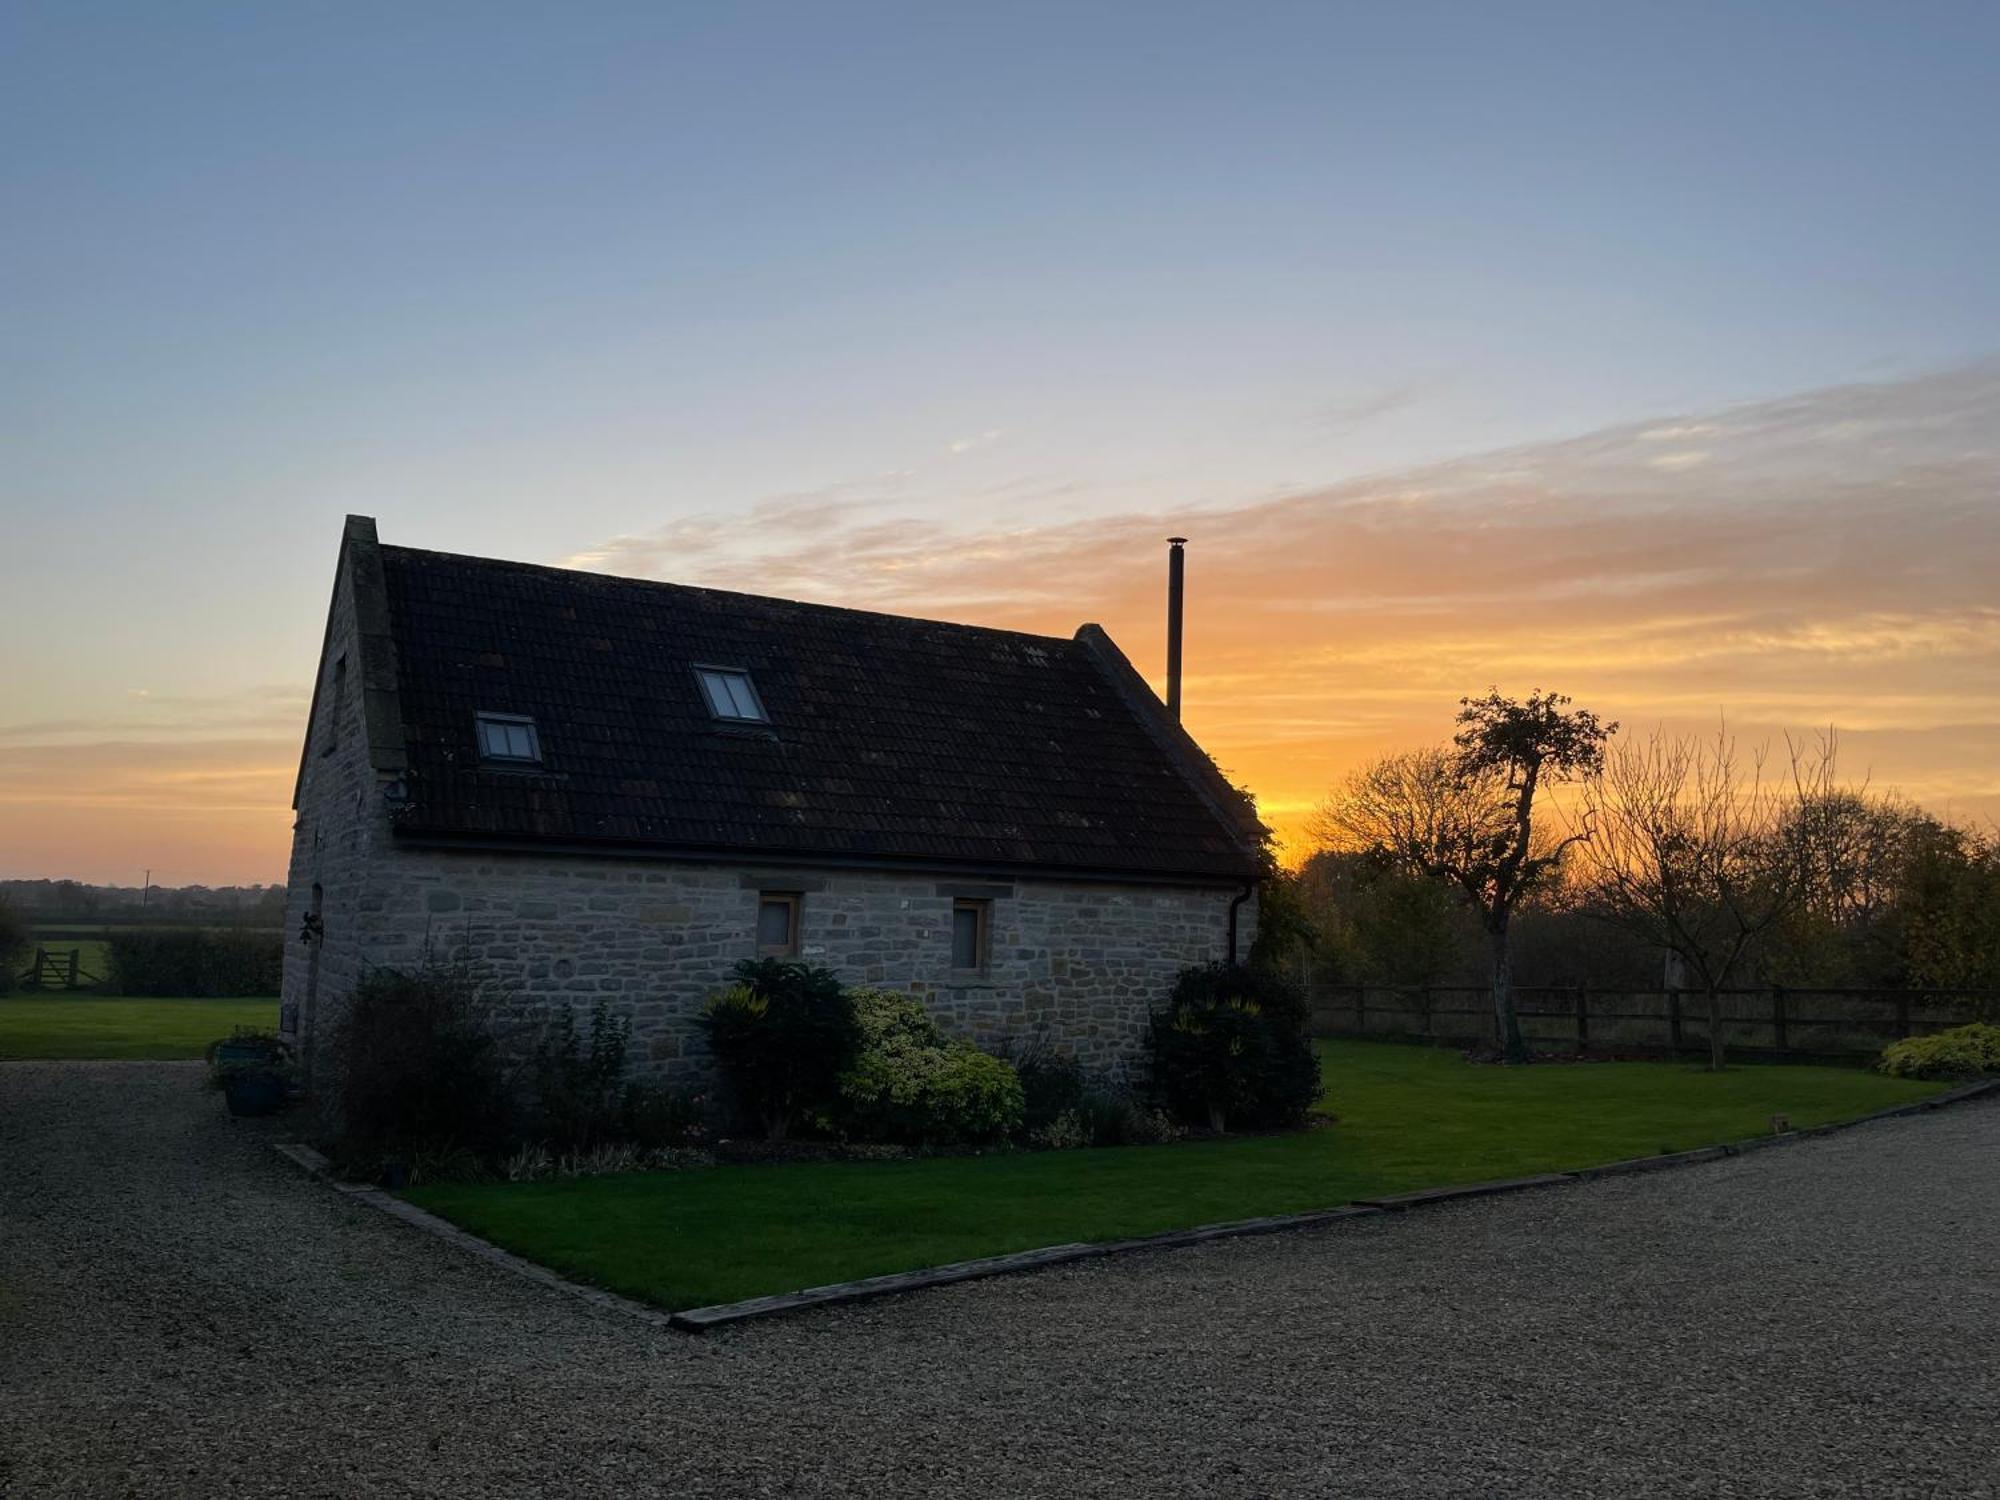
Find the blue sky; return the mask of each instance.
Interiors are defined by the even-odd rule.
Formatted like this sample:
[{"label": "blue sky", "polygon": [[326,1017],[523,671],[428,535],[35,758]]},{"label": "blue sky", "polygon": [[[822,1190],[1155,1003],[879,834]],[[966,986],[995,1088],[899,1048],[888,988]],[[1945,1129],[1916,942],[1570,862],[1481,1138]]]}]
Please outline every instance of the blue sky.
[{"label": "blue sky", "polygon": [[0,6],[0,503],[8,542],[0,582],[15,618],[0,725],[125,714],[120,699],[277,695],[309,671],[338,517],[368,510],[392,540],[558,562],[685,523],[801,526],[815,496],[968,531],[1243,504],[1451,458],[1816,388],[1911,379],[1981,361],[2000,345],[2000,6],[1742,5]]}]

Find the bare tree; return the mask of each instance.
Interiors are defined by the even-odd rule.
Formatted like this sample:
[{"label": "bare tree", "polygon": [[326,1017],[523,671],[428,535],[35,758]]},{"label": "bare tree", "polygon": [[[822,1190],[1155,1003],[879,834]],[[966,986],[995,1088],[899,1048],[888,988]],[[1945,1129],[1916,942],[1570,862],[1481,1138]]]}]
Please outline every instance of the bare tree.
[{"label": "bare tree", "polygon": [[1617,730],[1586,710],[1568,710],[1569,698],[1539,691],[1518,702],[1494,692],[1482,699],[1462,699],[1453,748],[1404,752],[1383,758],[1354,774],[1339,794],[1316,813],[1308,831],[1323,844],[1363,848],[1456,889],[1476,911],[1489,942],[1496,1041],[1510,1063],[1530,1060],[1513,998],[1509,938],[1511,922],[1520,901],[1555,874],[1568,848],[1588,838],[1587,828],[1554,838],[1534,825],[1535,799],[1545,784],[1594,776],[1602,766],[1606,739]]},{"label": "bare tree", "polygon": [[1789,763],[1783,774],[1771,774],[1762,748],[1744,761],[1725,725],[1713,739],[1677,738],[1660,733],[1612,752],[1585,786],[1580,818],[1590,834],[1582,858],[1596,886],[1603,915],[1678,958],[1706,994],[1711,1070],[1723,1068],[1726,1056],[1721,994],[1760,940],[1806,900],[1813,883],[1812,810],[1832,805],[1834,760],[1831,737],[1809,746],[1788,741]]}]

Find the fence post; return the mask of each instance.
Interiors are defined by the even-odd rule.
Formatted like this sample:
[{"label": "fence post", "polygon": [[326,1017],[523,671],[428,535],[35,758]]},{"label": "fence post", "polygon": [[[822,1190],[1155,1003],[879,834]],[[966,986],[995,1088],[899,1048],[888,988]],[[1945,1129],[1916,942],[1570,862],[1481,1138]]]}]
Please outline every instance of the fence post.
[{"label": "fence post", "polygon": [[1589,1044],[1588,988],[1580,985],[1576,988],[1575,1003],[1576,1040],[1579,1052],[1586,1050]]},{"label": "fence post", "polygon": [[1355,989],[1355,1029],[1357,1034],[1365,1034],[1366,1026],[1366,985],[1357,985]]},{"label": "fence post", "polygon": [[74,989],[78,987],[78,977],[80,949],[72,948],[68,955],[67,978],[67,988]]},{"label": "fence post", "polygon": [[1666,993],[1669,1029],[1669,1044],[1672,1051],[1679,1052],[1683,1046],[1680,992],[1679,988],[1669,988]]},{"label": "fence post", "polygon": [[1910,1002],[1908,989],[1897,990],[1896,999],[1896,1022],[1898,1039],[1910,1037],[1912,1031]]},{"label": "fence post", "polygon": [[1432,986],[1427,983],[1421,987],[1420,1000],[1423,1022],[1424,1034],[1427,1039],[1434,1040],[1435,1036],[1433,1011],[1434,1001]]},{"label": "fence post", "polygon": [[1786,994],[1784,987],[1780,985],[1773,985],[1771,990],[1772,1020],[1775,1048],[1780,1051],[1788,1050],[1787,1027]]}]

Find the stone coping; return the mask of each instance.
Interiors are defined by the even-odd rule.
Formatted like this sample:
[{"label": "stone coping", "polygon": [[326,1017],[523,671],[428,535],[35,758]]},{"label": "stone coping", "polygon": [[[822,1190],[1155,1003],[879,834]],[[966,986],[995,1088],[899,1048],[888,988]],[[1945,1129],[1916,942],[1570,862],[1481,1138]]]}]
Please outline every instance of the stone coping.
[{"label": "stone coping", "polygon": [[463,1249],[493,1265],[610,1312],[693,1334],[739,1323],[1069,1263],[1141,1251],[1173,1249],[1218,1240],[1317,1228],[1447,1203],[1713,1162],[1882,1120],[1924,1113],[2000,1091],[2000,1079],[1988,1079],[1853,1119],[1740,1142],[1624,1160],[1568,1172],[1437,1187],[1365,1199],[1330,1209],[1230,1221],[1107,1242],[1074,1242],[669,1313],[611,1292],[574,1282],[476,1236],[377,1187],[342,1182],[331,1175],[325,1156],[302,1143],[277,1143],[276,1151],[344,1194]]}]

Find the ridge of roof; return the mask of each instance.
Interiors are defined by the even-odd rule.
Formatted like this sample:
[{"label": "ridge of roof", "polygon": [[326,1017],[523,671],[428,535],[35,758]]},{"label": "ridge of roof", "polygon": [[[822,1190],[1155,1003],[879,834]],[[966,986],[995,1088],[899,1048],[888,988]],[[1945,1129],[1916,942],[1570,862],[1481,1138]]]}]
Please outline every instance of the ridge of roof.
[{"label": "ridge of roof", "polygon": [[[752,861],[811,860],[1072,872],[1231,886],[1255,874],[1260,829],[1251,810],[1098,626],[1066,637],[377,542],[363,517],[368,537],[350,542],[380,573],[392,672],[367,679],[398,702],[394,733],[405,791],[392,823],[399,840],[672,857],[707,848]],[[747,735],[715,726],[691,667],[705,656],[749,668],[773,717],[770,731]],[[484,764],[475,735],[477,711],[527,713],[537,718],[545,760],[532,772]]]},{"label": "ridge of roof", "polygon": [[616,586],[707,596],[721,602],[736,601],[883,620],[1032,641],[1044,647],[1075,648],[1078,643],[1070,636],[942,619],[883,609],[867,609],[784,596],[764,594],[547,564],[383,543],[379,549],[384,553],[489,568],[523,571],[587,585]]}]

